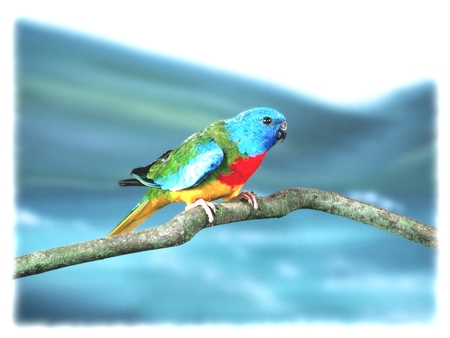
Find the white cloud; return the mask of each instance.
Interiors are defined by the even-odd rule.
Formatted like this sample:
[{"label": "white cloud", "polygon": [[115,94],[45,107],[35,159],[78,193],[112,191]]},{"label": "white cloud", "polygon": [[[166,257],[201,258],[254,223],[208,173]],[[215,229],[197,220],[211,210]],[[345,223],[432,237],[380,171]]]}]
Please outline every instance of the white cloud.
[{"label": "white cloud", "polygon": [[35,213],[25,209],[22,209],[17,211],[16,216],[16,222],[21,225],[26,226],[36,226],[40,224],[41,222],[41,218]]},{"label": "white cloud", "polygon": [[285,304],[277,297],[273,291],[273,288],[271,288],[259,280],[257,279],[246,277],[237,278],[232,281],[233,289],[234,293],[237,291],[247,297],[251,298],[256,302],[262,307],[270,310],[275,312],[285,307]]},{"label": "white cloud", "polygon": [[129,0],[126,5],[102,1],[79,2],[31,1],[17,1],[12,16],[29,18],[90,34],[129,45],[231,70],[272,81],[318,97],[340,102],[365,99],[385,92],[394,87],[422,79],[438,76],[446,60],[443,54],[444,12],[438,2],[379,1],[372,3],[354,1],[278,2],[274,4],[263,2],[246,1],[219,3],[170,1],[162,2]]},{"label": "white cloud", "polygon": [[382,208],[391,211],[395,212],[400,213],[404,212],[405,206],[401,203],[389,197],[383,195],[375,191],[371,190],[365,190],[367,191],[359,190],[348,191],[347,196],[356,200],[362,201]]},{"label": "white cloud", "polygon": [[15,213],[15,225],[23,227],[60,227],[63,223],[66,228],[72,227],[86,230],[87,229],[92,229],[87,222],[81,219],[71,219],[66,220],[43,216],[31,210],[24,208],[18,208]]},{"label": "white cloud", "polygon": [[434,286],[434,278],[429,276],[428,274],[411,273],[388,274],[375,272],[363,273],[359,273],[343,278],[330,278],[324,281],[324,288],[328,290],[339,291],[344,291],[348,290],[353,292],[370,290],[374,292],[380,292],[385,291],[403,293],[423,292],[423,290],[430,290],[429,285]]}]

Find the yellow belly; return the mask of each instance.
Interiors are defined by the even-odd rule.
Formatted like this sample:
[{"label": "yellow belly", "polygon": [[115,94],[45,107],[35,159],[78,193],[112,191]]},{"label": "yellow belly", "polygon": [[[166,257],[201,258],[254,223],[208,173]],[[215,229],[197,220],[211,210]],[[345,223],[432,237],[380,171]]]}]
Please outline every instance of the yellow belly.
[{"label": "yellow belly", "polygon": [[211,201],[216,200],[222,198],[225,200],[230,200],[238,195],[243,185],[235,186],[232,188],[228,185],[220,183],[218,180],[214,182],[204,185],[202,184],[197,187],[187,189],[178,191],[172,191],[168,192],[173,202],[184,202],[189,205],[200,199],[207,201]]}]

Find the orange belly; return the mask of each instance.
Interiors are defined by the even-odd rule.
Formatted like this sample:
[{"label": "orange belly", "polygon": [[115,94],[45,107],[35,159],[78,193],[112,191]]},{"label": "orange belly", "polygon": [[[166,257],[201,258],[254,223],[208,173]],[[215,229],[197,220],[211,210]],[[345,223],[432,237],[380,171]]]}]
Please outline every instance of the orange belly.
[{"label": "orange belly", "polygon": [[222,198],[225,200],[229,200],[238,195],[243,185],[236,186],[230,187],[229,185],[221,183],[220,181],[216,181],[207,185],[201,185],[197,187],[179,191],[170,191],[169,194],[173,202],[184,202],[187,204],[193,203],[199,199],[202,199],[206,201],[211,201],[216,200]]}]

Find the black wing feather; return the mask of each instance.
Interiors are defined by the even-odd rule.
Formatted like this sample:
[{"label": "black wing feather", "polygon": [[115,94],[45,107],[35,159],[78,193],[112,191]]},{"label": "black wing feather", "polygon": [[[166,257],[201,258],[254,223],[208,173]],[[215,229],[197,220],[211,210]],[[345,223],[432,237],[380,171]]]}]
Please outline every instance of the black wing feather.
[{"label": "black wing feather", "polygon": [[[146,177],[146,176],[152,165],[161,159],[165,160],[168,156],[173,150],[173,149],[167,151],[162,155],[155,161],[148,165],[144,167],[139,167],[132,170],[131,174],[133,174],[142,177]],[[146,186],[138,180],[133,178],[134,179],[126,179],[119,181],[119,185],[122,186]],[[149,178],[145,180],[149,181]]]}]

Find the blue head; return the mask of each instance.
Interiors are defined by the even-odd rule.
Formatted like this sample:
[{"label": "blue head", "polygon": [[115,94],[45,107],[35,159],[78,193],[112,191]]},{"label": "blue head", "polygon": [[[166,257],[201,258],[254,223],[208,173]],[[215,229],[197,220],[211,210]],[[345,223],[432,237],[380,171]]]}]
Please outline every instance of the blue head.
[{"label": "blue head", "polygon": [[231,140],[237,144],[240,153],[250,156],[254,156],[259,155],[267,151],[279,140],[284,140],[286,136],[287,123],[285,118],[281,113],[276,110],[271,108],[262,107],[260,108],[253,108],[241,113],[235,117],[225,121],[225,125],[230,134]]}]

